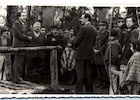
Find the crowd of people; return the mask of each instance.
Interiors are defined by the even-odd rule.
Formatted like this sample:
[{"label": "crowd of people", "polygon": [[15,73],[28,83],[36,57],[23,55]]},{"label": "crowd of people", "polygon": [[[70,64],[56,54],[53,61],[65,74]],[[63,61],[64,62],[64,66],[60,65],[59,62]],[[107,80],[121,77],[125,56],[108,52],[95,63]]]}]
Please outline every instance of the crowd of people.
[{"label": "crowd of people", "polygon": [[[139,94],[139,71],[138,73],[139,67],[139,55],[138,55],[140,48],[139,49],[140,44],[139,37],[139,29],[137,24],[136,19],[134,16],[130,15],[125,18],[119,17],[117,21],[117,27],[115,24],[112,29],[113,30],[108,30],[108,24],[105,22],[103,22],[99,23],[99,32],[96,39],[97,40],[96,44],[97,43],[94,50],[95,54],[95,60],[94,64],[96,64],[97,71],[98,75],[99,83],[99,87],[103,88],[107,86],[107,83],[109,86],[109,94],[113,95],[116,94],[135,94],[135,95]],[[137,53],[137,57],[135,56]],[[109,81],[110,84],[108,84]]]},{"label": "crowd of people", "polygon": [[[49,28],[48,33],[45,27],[42,27],[40,21],[38,21],[34,22],[30,31],[27,31],[26,24],[26,13],[24,12],[19,12],[17,15],[18,18],[17,19],[13,24],[11,30],[6,24],[4,27],[1,31],[1,47],[11,47],[15,48],[22,47],[28,47],[47,46],[56,46],[58,45],[62,47],[62,49],[60,50],[58,50],[57,57],[58,62],[59,78],[61,81],[63,74],[65,74],[68,68],[63,64],[68,62],[64,60],[62,60],[66,57],[64,52],[62,51],[67,51],[66,47],[72,48],[69,45],[71,41],[69,41],[75,37],[75,34],[74,29],[65,29],[64,31],[56,25],[53,25]],[[16,83],[20,83],[24,80],[26,80],[36,82],[36,77],[38,77],[39,75],[34,75],[41,73],[41,74],[45,71],[46,71],[50,74],[49,69],[50,71],[49,65],[50,67],[50,51],[48,50],[38,50],[34,51],[31,51],[21,52],[9,54],[9,53],[5,54],[1,54],[1,76],[0,78],[6,80],[12,80],[12,82]],[[6,61],[5,58],[8,54],[11,56],[11,70],[9,69],[7,70],[12,72],[7,74],[11,76],[3,75],[3,74],[6,70],[2,69],[5,68],[4,62]],[[74,68],[75,62],[73,62],[73,67],[71,67],[71,63],[70,61],[69,69],[73,70]],[[40,75],[40,81],[41,80],[43,80],[41,77]],[[70,58],[73,59],[73,58],[74,57]],[[61,55],[63,54],[64,56]],[[73,83],[72,81],[71,84]]]},{"label": "crowd of people", "polygon": [[[26,25],[25,26],[26,18],[26,14],[23,12],[19,12],[17,15],[18,19],[14,22],[11,29],[9,29],[6,24],[1,31],[0,44],[3,48],[4,46],[19,47],[25,47],[48,46],[55,46],[59,45],[63,48],[60,51],[59,49],[57,58],[58,62],[58,70],[59,80],[65,81],[65,84],[73,84],[77,81],[75,88],[75,93],[82,93],[84,84],[87,93],[93,93],[93,78],[92,73],[96,72],[97,74],[98,83],[97,88],[109,88],[109,94],[113,95],[116,94],[139,94],[139,86],[140,80],[139,76],[140,64],[140,40],[139,29],[135,17],[130,15],[125,18],[119,17],[117,20],[117,25],[113,24],[111,30],[109,30],[109,24],[105,21],[99,21],[96,27],[91,24],[91,15],[86,13],[81,16],[80,20],[82,25],[79,31],[77,32],[73,29],[65,29],[64,31],[56,25],[51,26],[48,32],[47,32],[45,27],[42,27],[40,22],[36,21],[32,26],[31,32],[27,32]],[[0,54],[0,78],[6,80],[11,80],[15,83],[22,83],[23,80],[33,81],[37,81],[33,76],[38,68],[42,71],[39,67],[47,63],[49,66],[50,58],[50,52],[40,50],[42,51],[30,51],[15,53],[11,55],[11,68],[4,68],[4,61],[5,57],[11,54]],[[8,76],[4,75],[5,71]],[[49,70],[49,67],[45,69]],[[94,66],[94,72],[92,70]]]}]

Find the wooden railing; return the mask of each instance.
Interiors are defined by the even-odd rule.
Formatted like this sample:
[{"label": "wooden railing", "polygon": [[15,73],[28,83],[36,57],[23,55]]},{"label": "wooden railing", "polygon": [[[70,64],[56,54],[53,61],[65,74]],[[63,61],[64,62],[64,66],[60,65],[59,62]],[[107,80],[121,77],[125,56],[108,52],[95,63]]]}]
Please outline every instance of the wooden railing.
[{"label": "wooden railing", "polygon": [[51,51],[50,54],[50,63],[51,77],[51,88],[55,90],[57,90],[59,86],[58,77],[58,71],[57,56],[57,51],[58,49],[62,49],[62,47],[60,46],[41,46],[39,47],[21,47],[17,48],[7,47],[0,47],[0,53],[10,53],[23,52],[28,51],[43,50],[50,50]]}]

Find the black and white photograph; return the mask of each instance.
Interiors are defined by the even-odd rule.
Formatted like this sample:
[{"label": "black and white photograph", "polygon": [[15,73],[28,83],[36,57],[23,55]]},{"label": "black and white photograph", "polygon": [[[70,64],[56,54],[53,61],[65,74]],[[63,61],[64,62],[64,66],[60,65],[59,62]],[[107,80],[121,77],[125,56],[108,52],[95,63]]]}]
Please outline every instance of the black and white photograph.
[{"label": "black and white photograph", "polygon": [[77,6],[73,5],[69,6],[27,5],[0,5],[0,94],[62,94],[77,95],[81,94],[100,95],[140,95],[140,6],[98,6],[94,4],[90,6]]}]

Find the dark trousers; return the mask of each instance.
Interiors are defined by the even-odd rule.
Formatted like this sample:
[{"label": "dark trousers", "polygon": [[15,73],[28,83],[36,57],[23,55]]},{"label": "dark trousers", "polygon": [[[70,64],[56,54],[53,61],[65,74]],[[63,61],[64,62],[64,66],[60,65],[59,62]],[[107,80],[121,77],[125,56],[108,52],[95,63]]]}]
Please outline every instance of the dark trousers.
[{"label": "dark trousers", "polygon": [[34,82],[38,82],[37,81],[39,82],[39,80],[35,79],[39,77],[39,71],[42,67],[41,64],[42,60],[41,57],[40,59],[38,55],[34,57],[27,56],[26,60],[27,58],[26,65],[26,80]]},{"label": "dark trousers", "polygon": [[104,65],[96,64],[97,74],[99,82],[100,85],[104,86],[108,86],[109,84],[109,80],[107,74],[107,72]]},{"label": "dark trousers", "polygon": [[21,81],[22,79],[22,77],[23,73],[22,75],[23,71],[22,73],[24,62],[25,57],[22,55],[17,55],[19,54],[15,55],[14,56],[14,61],[12,71],[12,82],[17,83]]},{"label": "dark trousers", "polygon": [[76,66],[75,67],[77,75],[77,83],[75,88],[75,92],[78,93],[82,93],[83,88],[84,84],[87,92],[88,93],[92,93],[93,91],[92,81],[91,72],[92,72],[91,67],[91,61],[87,60],[82,60],[84,61],[76,61]]}]

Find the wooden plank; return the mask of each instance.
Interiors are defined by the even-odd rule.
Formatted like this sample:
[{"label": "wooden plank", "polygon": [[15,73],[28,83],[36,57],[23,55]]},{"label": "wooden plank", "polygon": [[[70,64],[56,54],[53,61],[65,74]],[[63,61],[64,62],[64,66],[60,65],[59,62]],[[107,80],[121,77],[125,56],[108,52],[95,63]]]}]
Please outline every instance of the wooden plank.
[{"label": "wooden plank", "polygon": [[23,89],[34,89],[35,87],[35,86],[22,83],[18,84],[13,83],[10,81],[5,81],[1,80],[0,83],[6,85],[13,87],[19,88],[17,87],[19,87]]},{"label": "wooden plank", "polygon": [[29,82],[26,81],[21,84],[17,84],[13,83],[10,81],[6,81],[0,80],[0,87],[4,90],[10,93],[19,94],[26,94],[39,93],[48,88],[42,85],[37,84]]},{"label": "wooden plank", "polygon": [[54,90],[58,90],[58,72],[57,59],[57,50],[52,50],[51,53],[51,57],[50,55],[51,59],[50,57],[50,62],[51,76],[51,88]]},{"label": "wooden plank", "polygon": [[1,87],[0,88],[0,94],[15,94],[15,91],[7,88]]},{"label": "wooden plank", "polygon": [[51,50],[58,49],[62,49],[62,47],[60,46],[40,46],[38,47],[21,47],[17,48],[9,47],[0,47],[0,53],[5,53],[18,52],[32,51],[39,50]]},{"label": "wooden plank", "polygon": [[22,83],[18,84],[13,83],[12,81],[8,81],[0,80],[0,83],[7,85],[9,85],[17,87],[21,87],[28,88],[32,88],[40,86],[42,86],[42,85],[30,82],[26,81],[22,81]]},{"label": "wooden plank", "polygon": [[19,90],[24,89],[26,88],[17,87],[9,85],[8,85],[1,83],[0,82],[0,87],[2,87],[14,90]]}]

